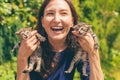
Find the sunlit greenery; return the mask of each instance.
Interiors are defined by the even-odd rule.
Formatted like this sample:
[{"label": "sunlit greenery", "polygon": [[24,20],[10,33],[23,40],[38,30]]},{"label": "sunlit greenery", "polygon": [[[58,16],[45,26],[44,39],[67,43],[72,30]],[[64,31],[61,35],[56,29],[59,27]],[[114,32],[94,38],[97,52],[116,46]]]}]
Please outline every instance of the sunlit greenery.
[{"label": "sunlit greenery", "polygon": [[[120,4],[119,6],[120,0],[72,0],[74,4],[76,9],[79,16],[79,21],[86,22],[89,24],[93,25],[93,27],[92,27],[94,31],[97,35],[99,39],[100,46],[99,53],[100,51],[101,63],[105,78],[105,80],[119,80],[120,78],[120,34]],[[16,59],[17,51],[16,49],[15,53],[11,53],[10,51],[15,44],[18,40],[18,39],[14,33],[15,33],[15,31],[22,27],[26,27],[27,26],[31,27],[35,27],[37,22],[37,16],[38,10],[43,0],[0,0],[0,80],[14,80],[15,78],[14,79],[16,72]],[[79,80],[79,75],[76,71],[75,77],[74,75],[74,80]]]}]

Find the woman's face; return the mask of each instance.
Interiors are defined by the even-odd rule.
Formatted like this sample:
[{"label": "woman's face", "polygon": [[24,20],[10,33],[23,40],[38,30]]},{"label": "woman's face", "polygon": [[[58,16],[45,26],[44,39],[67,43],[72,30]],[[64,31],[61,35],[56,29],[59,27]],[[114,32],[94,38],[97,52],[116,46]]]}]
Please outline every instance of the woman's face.
[{"label": "woman's face", "polygon": [[63,40],[63,39],[65,40],[67,35],[69,31],[71,26],[73,26],[73,19],[71,11],[69,5],[64,1],[66,0],[51,0],[50,2],[46,7],[44,11],[44,16],[42,18],[42,24],[48,36],[49,41],[50,39],[55,40]]}]

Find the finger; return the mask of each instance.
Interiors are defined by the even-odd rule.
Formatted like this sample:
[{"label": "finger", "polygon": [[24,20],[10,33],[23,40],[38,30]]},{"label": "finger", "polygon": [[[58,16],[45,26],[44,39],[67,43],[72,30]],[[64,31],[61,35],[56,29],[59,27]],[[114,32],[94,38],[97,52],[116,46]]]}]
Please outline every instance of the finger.
[{"label": "finger", "polygon": [[78,38],[79,43],[83,44],[82,45],[86,43],[92,42],[93,40],[92,36],[88,33],[84,34],[86,35],[79,37],[81,38]]},{"label": "finger", "polygon": [[90,37],[93,36],[89,33],[87,33],[83,36],[87,36]]},{"label": "finger", "polygon": [[39,40],[38,42],[35,42],[37,43],[33,45],[32,50],[34,51],[40,44]]},{"label": "finger", "polygon": [[34,45],[38,42],[39,42],[37,38],[36,37],[33,41],[32,40],[30,44],[33,45]]},{"label": "finger", "polygon": [[82,37],[88,40],[93,40],[93,38],[91,34],[90,33],[86,33],[85,36],[86,37]]},{"label": "finger", "polygon": [[78,43],[79,41],[80,45],[82,45],[86,44],[86,40],[81,38],[78,38]]},{"label": "finger", "polygon": [[28,39],[28,43],[30,43],[34,41],[35,40],[37,40],[36,36],[33,36]]},{"label": "finger", "polygon": [[37,34],[37,30],[35,30],[31,32],[30,37],[31,37]]},{"label": "finger", "polygon": [[73,34],[78,37],[82,37],[81,36],[78,32],[74,30],[75,31],[72,31]]},{"label": "finger", "polygon": [[35,42],[36,44],[38,40],[37,39],[35,36],[32,36],[32,37],[26,40],[22,40],[23,47],[24,46],[26,46],[26,48],[30,48],[35,45]]}]

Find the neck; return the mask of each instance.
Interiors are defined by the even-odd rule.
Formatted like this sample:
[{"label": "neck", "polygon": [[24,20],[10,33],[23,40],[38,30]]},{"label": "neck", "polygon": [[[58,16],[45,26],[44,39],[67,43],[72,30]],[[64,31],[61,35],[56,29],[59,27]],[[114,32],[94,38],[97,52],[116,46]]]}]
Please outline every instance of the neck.
[{"label": "neck", "polygon": [[67,44],[66,45],[65,40],[50,40],[49,38],[50,45],[51,43],[52,50],[56,52],[57,53],[63,51],[65,48],[66,50]]}]

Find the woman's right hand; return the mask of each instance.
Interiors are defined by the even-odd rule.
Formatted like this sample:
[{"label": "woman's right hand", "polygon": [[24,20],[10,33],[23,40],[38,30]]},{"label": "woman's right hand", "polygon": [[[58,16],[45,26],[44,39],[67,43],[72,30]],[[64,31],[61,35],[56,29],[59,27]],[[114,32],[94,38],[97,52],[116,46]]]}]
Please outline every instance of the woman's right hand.
[{"label": "woman's right hand", "polygon": [[16,80],[29,80],[29,74],[24,74],[23,71],[25,68],[26,67],[27,67],[28,62],[28,58],[31,54],[32,56],[32,54],[35,50],[40,44],[40,43],[36,37],[36,35],[37,31],[32,31],[30,35],[30,38],[25,40],[22,40],[22,41],[19,48],[18,52],[17,61],[17,76]]},{"label": "woman's right hand", "polygon": [[22,41],[20,47],[18,51],[18,58],[27,59],[28,59],[28,58],[35,50],[40,44],[40,43],[36,37],[35,34],[36,36],[37,31],[35,30],[31,32],[30,37],[29,39],[23,40]]}]

